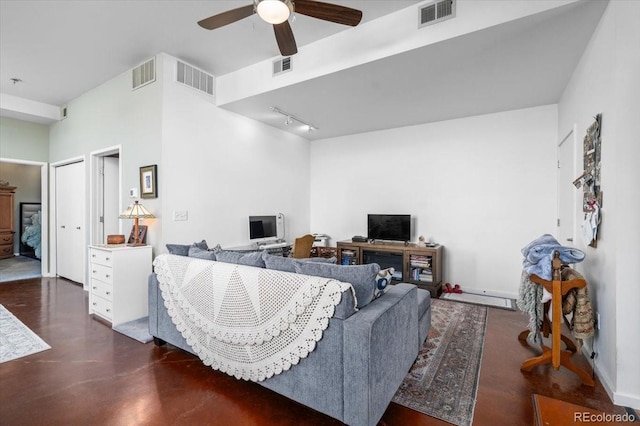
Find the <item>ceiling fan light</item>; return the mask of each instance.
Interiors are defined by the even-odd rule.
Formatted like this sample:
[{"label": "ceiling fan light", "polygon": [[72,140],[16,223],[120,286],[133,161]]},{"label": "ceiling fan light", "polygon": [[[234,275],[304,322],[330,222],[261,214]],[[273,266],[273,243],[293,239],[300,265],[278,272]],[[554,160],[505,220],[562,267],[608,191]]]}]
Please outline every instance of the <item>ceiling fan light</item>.
[{"label": "ceiling fan light", "polygon": [[259,16],[265,21],[272,24],[279,24],[285,22],[289,17],[291,13],[290,1],[274,0],[261,0],[257,5],[256,9]]}]

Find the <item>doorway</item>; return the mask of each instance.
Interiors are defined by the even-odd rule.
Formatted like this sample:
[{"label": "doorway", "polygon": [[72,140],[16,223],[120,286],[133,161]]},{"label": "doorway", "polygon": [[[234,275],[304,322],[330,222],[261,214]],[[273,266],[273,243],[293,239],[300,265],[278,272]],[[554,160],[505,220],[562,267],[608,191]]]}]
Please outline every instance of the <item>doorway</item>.
[{"label": "doorway", "polygon": [[557,238],[560,244],[574,246],[575,230],[576,202],[576,189],[573,184],[576,174],[575,170],[576,148],[576,125],[574,125],[572,130],[562,138],[558,145],[558,162],[557,185],[558,207]]},{"label": "doorway", "polygon": [[120,151],[120,146],[116,146],[91,153],[91,209],[90,214],[91,244],[106,244],[108,235],[117,234],[122,234],[121,222],[119,216],[122,210]]}]

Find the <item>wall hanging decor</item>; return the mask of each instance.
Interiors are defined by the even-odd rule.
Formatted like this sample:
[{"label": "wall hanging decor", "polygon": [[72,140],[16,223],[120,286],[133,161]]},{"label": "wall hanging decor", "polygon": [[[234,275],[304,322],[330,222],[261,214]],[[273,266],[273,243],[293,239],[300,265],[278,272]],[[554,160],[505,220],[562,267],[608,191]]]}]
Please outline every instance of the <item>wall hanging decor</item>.
[{"label": "wall hanging decor", "polygon": [[601,221],[601,211],[603,196],[601,189],[601,136],[602,114],[597,114],[594,121],[587,129],[583,144],[583,162],[584,172],[572,182],[578,188],[583,188],[583,204],[584,220],[581,226],[583,238],[586,245],[593,247],[597,247],[598,228]]},{"label": "wall hanging decor", "polygon": [[141,198],[146,199],[153,198],[157,198],[158,193],[157,190],[157,165],[150,165],[148,166],[140,167],[140,190]]}]

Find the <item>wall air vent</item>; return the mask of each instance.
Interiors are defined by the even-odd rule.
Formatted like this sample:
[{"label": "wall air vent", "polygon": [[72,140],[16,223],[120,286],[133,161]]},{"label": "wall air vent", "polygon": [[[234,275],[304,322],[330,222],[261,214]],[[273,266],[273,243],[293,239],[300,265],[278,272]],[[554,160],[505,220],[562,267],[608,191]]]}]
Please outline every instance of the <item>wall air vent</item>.
[{"label": "wall air vent", "polygon": [[284,57],[284,58],[277,60],[273,62],[273,76],[278,75],[282,73],[287,72],[292,70],[292,64],[291,57]]},{"label": "wall air vent", "polygon": [[190,87],[212,96],[214,95],[214,76],[192,66],[180,61],[177,61],[177,66],[176,81]]},{"label": "wall air vent", "polygon": [[141,87],[151,83],[155,81],[156,77],[155,66],[155,56],[153,58],[145,62],[132,70],[132,89],[134,90]]},{"label": "wall air vent", "polygon": [[419,28],[443,21],[455,17],[455,0],[441,0],[433,2],[420,6],[419,11]]}]

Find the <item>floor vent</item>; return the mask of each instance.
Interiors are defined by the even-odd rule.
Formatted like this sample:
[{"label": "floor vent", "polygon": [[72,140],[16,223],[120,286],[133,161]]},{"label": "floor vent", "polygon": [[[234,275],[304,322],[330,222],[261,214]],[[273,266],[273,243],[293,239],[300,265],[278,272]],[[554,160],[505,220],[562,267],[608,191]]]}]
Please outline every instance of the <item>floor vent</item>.
[{"label": "floor vent", "polygon": [[455,0],[440,0],[442,1],[437,1],[424,5],[419,8],[419,27],[422,27],[430,25],[455,17]]},{"label": "floor vent", "polygon": [[156,77],[155,66],[155,57],[140,65],[132,70],[132,89],[134,90],[141,87],[151,83],[155,81]]},{"label": "floor vent", "polygon": [[190,87],[212,96],[214,95],[214,76],[183,62],[177,60],[177,66],[176,81]]},{"label": "floor vent", "polygon": [[273,62],[273,74],[274,76],[282,73],[287,72],[292,70],[292,66],[291,57],[284,57],[284,58],[277,60]]}]

